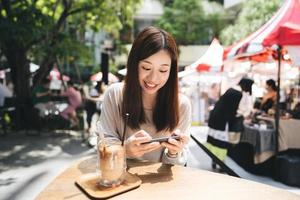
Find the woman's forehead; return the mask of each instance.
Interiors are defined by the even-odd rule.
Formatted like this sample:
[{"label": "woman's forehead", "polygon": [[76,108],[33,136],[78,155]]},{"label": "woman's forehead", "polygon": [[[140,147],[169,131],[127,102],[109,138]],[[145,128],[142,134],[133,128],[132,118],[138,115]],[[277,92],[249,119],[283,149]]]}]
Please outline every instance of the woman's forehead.
[{"label": "woman's forehead", "polygon": [[171,58],[168,52],[163,50],[162,50],[158,52],[140,61],[140,62],[145,63],[152,65],[165,66],[170,66],[171,64]]}]

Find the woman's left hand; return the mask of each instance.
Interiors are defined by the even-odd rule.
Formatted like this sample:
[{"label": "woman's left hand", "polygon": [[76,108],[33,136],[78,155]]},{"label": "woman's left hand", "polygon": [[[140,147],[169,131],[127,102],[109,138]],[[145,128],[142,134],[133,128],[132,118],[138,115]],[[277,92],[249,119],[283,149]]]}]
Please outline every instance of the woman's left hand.
[{"label": "woman's left hand", "polygon": [[178,135],[181,137],[178,140],[170,138],[168,141],[169,142],[162,142],[164,143],[160,144],[168,149],[168,153],[172,155],[178,154],[178,153],[182,152],[182,151],[184,147],[188,142],[189,141],[189,137],[186,135],[182,133],[181,133],[179,129],[177,129],[171,134],[174,135]]}]

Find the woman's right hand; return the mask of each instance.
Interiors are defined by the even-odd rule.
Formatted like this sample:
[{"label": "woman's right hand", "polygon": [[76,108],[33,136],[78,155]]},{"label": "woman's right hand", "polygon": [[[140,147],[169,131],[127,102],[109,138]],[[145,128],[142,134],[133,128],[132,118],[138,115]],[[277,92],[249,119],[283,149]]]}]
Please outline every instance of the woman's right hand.
[{"label": "woman's right hand", "polygon": [[141,144],[150,141],[152,138],[148,133],[143,130],[139,130],[141,131],[136,132],[125,141],[126,155],[131,158],[137,158],[142,156],[146,153],[153,151],[157,149],[161,146],[159,142],[154,142],[146,144]]}]

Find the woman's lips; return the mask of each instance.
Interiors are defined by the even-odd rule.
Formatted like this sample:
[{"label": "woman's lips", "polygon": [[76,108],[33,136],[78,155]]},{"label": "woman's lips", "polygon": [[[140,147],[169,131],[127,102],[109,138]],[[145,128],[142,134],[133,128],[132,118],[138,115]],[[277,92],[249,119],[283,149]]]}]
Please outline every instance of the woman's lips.
[{"label": "woman's lips", "polygon": [[145,87],[148,89],[153,89],[158,85],[155,84],[144,82],[145,83]]}]

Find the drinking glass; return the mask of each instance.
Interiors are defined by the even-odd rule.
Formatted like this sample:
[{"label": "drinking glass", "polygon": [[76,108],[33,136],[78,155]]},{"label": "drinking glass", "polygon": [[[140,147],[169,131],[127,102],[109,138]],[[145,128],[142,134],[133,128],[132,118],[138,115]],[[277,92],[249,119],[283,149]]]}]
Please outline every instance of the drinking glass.
[{"label": "drinking glass", "polygon": [[99,135],[103,133],[103,135],[99,137],[99,139],[97,143],[98,165],[99,175],[99,184],[106,187],[114,187],[120,185],[124,179],[124,177],[126,170],[126,160],[125,149],[124,145],[121,144],[121,141],[116,138],[105,138],[104,135],[103,130],[100,126],[97,127]]}]

